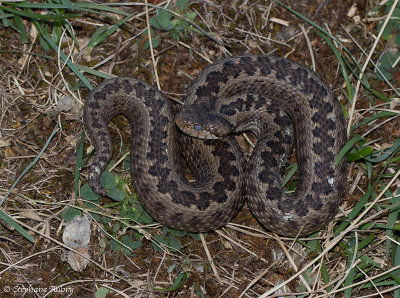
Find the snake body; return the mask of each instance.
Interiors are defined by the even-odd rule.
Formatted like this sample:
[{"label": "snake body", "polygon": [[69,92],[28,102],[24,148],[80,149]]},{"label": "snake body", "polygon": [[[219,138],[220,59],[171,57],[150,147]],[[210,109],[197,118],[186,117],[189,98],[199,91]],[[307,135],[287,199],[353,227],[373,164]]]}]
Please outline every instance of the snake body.
[{"label": "snake body", "polygon": [[[96,154],[89,171],[89,184],[96,193],[105,196],[106,192],[100,183],[100,176],[112,157],[112,143],[107,123],[118,114],[123,114],[128,118],[132,131],[131,154],[131,174],[134,187],[143,206],[158,222],[176,229],[195,232],[203,232],[216,229],[228,223],[241,207],[246,197],[253,213],[264,226],[279,234],[290,236],[307,235],[324,227],[336,214],[344,193],[345,173],[345,163],[343,159],[335,166],[335,160],[346,141],[345,122],[340,104],[326,83],[312,71],[301,65],[279,57],[246,55],[223,59],[204,69],[186,90],[183,100],[185,104],[177,114],[164,94],[144,81],[132,78],[116,78],[105,81],[92,90],[85,103],[83,116],[85,129],[96,150]],[[299,182],[294,193],[289,196],[283,192],[281,175],[282,169],[290,154],[294,142],[296,146],[296,155],[299,166]],[[247,162],[233,134],[251,130],[258,140]],[[182,158],[186,161],[195,181],[190,183],[185,176]],[[293,142],[293,129],[296,134]]]}]

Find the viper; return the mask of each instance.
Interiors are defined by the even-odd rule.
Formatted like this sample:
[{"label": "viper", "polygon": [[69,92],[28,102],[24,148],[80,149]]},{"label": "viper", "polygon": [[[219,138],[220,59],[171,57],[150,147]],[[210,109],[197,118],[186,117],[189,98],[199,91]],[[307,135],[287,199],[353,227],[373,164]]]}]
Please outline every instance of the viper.
[{"label": "viper", "polygon": [[[96,193],[105,196],[107,192],[100,183],[100,177],[112,156],[112,143],[108,126],[109,121],[118,114],[124,114],[130,123],[131,131],[131,169],[132,183],[142,205],[160,223],[176,229],[194,232],[203,232],[216,229],[228,223],[240,209],[245,199],[257,219],[267,228],[279,234],[289,236],[306,235],[325,227],[336,214],[344,193],[346,167],[344,158],[335,165],[338,154],[346,142],[345,121],[340,103],[329,87],[317,74],[306,67],[286,59],[267,55],[245,55],[223,59],[212,64],[203,70],[187,88],[182,100],[185,104],[176,112],[171,103],[162,92],[140,79],[123,77],[106,80],[92,90],[85,102],[83,116],[85,130],[96,151],[88,176],[90,186]],[[284,167],[291,155],[293,144],[296,148],[299,180],[294,194],[288,195],[282,189],[282,174]],[[249,131],[258,139],[250,156],[247,160],[236,140],[235,135]],[[185,174],[183,159],[190,170],[194,181],[189,181]]]}]

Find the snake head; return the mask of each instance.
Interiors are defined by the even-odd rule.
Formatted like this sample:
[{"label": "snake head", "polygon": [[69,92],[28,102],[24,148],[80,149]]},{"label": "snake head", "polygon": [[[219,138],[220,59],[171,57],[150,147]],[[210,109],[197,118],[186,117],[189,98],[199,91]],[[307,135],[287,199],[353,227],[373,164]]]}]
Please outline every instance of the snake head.
[{"label": "snake head", "polygon": [[176,115],[175,121],[180,130],[185,133],[193,137],[204,139],[218,139],[226,136],[234,131],[234,126],[227,120],[222,116],[215,114],[204,108],[204,106],[196,104],[192,104],[184,107],[181,112]]}]

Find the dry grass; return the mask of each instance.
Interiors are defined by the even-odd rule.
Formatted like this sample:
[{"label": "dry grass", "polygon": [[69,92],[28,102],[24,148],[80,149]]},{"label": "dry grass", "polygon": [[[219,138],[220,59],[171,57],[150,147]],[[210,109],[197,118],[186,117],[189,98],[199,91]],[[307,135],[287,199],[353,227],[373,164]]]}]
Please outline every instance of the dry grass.
[{"label": "dry grass", "polygon": [[[158,8],[171,4],[173,23],[182,22],[177,1],[152,1],[148,3],[114,4],[108,8],[92,3],[65,10],[65,6],[25,7],[18,0],[13,4],[0,3],[0,89],[1,104],[0,127],[0,193],[2,198],[0,213],[0,297],[13,297],[25,292],[28,297],[105,295],[139,297],[276,297],[280,296],[339,297],[400,297],[399,201],[400,193],[399,71],[392,71],[390,80],[377,79],[376,68],[388,51],[398,58],[398,28],[389,34],[382,29],[392,26],[390,17],[399,15],[398,1],[336,1],[312,0],[303,5],[300,0],[283,2],[299,13],[299,17],[275,1],[196,1],[183,12],[191,28],[181,27],[176,33],[187,31],[179,40],[171,36],[172,31],[148,30]],[[115,145],[115,162],[109,170],[117,177],[117,189],[128,196],[122,201],[107,199],[84,201],[89,150],[81,141],[81,108],[89,89],[104,78],[121,75],[140,77],[156,85],[176,102],[190,81],[208,64],[223,57],[245,53],[264,54],[271,52],[301,62],[314,69],[327,80],[342,103],[348,123],[349,141],[347,148],[349,153],[347,193],[336,219],[321,232],[302,239],[285,238],[264,230],[246,207],[227,227],[206,235],[189,235],[161,227],[143,213],[130,186],[126,160],[129,144],[129,131],[125,118],[116,118],[111,127]],[[69,249],[62,237],[65,220],[72,212],[82,212],[92,219],[91,240],[87,248],[77,247],[73,250],[77,267],[89,260],[87,267],[75,272],[64,256]],[[39,20],[40,16],[69,14],[67,19]],[[148,38],[159,39],[146,49]],[[193,22],[187,12],[198,13]],[[295,174],[289,182],[288,192],[296,178]],[[96,31],[106,24],[108,30]]]}]

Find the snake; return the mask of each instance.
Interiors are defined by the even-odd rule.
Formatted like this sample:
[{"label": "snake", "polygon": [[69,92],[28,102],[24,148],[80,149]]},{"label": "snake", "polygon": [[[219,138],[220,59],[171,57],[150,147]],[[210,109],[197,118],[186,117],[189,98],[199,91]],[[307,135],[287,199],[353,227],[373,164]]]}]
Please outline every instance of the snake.
[{"label": "snake", "polygon": [[[127,118],[131,130],[130,171],[134,190],[144,208],[156,221],[170,228],[191,232],[206,232],[218,229],[231,221],[247,200],[249,208],[260,223],[272,232],[289,237],[305,236],[325,228],[336,215],[344,194],[346,175],[346,159],[337,157],[347,140],[343,110],[339,101],[325,81],[311,69],[298,63],[278,56],[268,55],[241,55],[219,60],[202,70],[186,89],[182,99],[183,105],[178,107],[159,90],[141,79],[129,77],[117,77],[105,80],[90,91],[83,108],[83,119],[85,132],[95,149],[95,155],[89,169],[88,182],[93,191],[102,196],[107,196],[107,191],[100,183],[101,175],[112,158],[113,146],[108,124],[117,114],[122,114]],[[296,189],[290,193],[283,189],[282,184],[286,166],[291,157],[294,146],[298,168]],[[248,157],[238,142],[238,136],[245,132],[253,134],[257,142]]]}]

